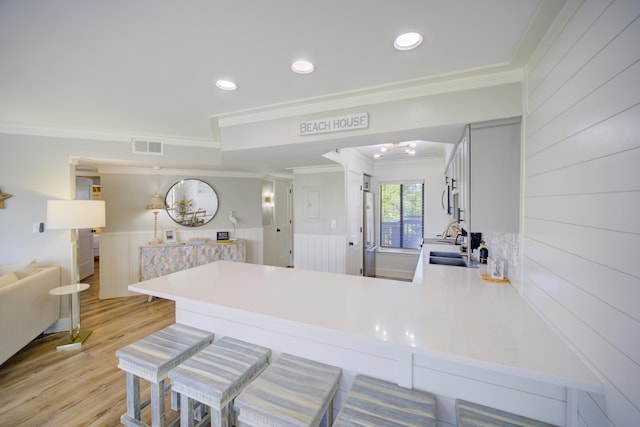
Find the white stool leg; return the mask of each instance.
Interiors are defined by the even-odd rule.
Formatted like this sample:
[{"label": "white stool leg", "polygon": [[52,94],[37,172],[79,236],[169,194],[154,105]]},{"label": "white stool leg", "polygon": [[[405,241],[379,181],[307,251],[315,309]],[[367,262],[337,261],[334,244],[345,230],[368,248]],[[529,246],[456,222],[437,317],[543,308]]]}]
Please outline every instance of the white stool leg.
[{"label": "white stool leg", "polygon": [[180,394],[180,427],[194,427],[194,401],[190,398],[184,394]]},{"label": "white stool leg", "polygon": [[327,409],[327,427],[332,426],[333,422],[333,400],[332,398]]},{"label": "white stool leg", "polygon": [[127,414],[128,416],[137,420],[141,419],[140,391],[140,382],[139,377],[128,372],[126,372],[126,388],[127,410]]},{"label": "white stool leg", "polygon": [[152,426],[153,427],[163,427],[165,419],[165,403],[164,384],[164,380],[162,380],[158,383],[150,383],[151,397]]}]

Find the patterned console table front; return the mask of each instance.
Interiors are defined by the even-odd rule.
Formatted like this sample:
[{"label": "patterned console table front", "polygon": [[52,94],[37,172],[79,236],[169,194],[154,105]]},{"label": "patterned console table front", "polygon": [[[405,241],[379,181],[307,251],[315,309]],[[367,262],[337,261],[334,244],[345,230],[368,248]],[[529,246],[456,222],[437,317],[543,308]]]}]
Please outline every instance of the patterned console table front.
[{"label": "patterned console table front", "polygon": [[246,257],[246,250],[244,240],[237,240],[227,243],[211,243],[196,245],[151,245],[141,247],[140,261],[141,263],[140,274],[141,280],[146,280],[220,260],[239,262],[244,262]]}]

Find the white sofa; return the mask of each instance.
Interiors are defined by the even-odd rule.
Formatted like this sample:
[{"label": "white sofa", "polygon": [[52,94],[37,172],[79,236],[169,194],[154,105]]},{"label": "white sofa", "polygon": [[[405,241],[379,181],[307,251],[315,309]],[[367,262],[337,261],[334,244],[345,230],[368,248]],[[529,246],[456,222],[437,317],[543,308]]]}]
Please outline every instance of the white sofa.
[{"label": "white sofa", "polygon": [[8,359],[59,319],[60,309],[60,297],[48,294],[50,289],[60,286],[60,267],[36,268],[34,259],[28,263],[16,264],[0,267],[0,365]]}]

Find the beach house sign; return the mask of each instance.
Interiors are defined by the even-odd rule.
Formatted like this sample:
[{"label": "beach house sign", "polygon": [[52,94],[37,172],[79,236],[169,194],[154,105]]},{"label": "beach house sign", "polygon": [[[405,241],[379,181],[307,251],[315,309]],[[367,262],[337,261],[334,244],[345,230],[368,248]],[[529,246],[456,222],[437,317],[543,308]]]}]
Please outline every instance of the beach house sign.
[{"label": "beach house sign", "polygon": [[334,132],[367,128],[368,126],[368,113],[359,113],[334,117],[317,119],[301,122],[298,124],[299,135],[303,136],[310,135]]}]

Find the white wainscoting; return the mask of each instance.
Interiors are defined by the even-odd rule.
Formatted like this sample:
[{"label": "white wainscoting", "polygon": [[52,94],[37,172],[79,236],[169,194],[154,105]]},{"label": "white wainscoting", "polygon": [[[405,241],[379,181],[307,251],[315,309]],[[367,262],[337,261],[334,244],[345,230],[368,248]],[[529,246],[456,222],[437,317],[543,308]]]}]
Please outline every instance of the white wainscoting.
[{"label": "white wainscoting", "polygon": [[606,1],[587,1],[569,0],[529,63],[527,72],[524,152],[523,295],[533,306],[566,340],[605,383],[605,396],[589,393],[578,393],[579,424],[593,426],[621,426],[640,425],[640,304],[640,264],[637,259],[640,242],[639,214],[640,210],[640,57],[640,2],[620,0]]},{"label": "white wainscoting", "polygon": [[345,261],[346,253],[347,237],[343,235],[314,235],[300,234],[296,233],[294,236],[294,267],[307,270],[345,274],[346,270]]},{"label": "white wainscoting", "polygon": [[[122,297],[136,295],[127,289],[129,285],[140,281],[140,247],[146,245],[153,237],[152,233],[146,232],[118,232],[110,233],[102,231],[101,235],[100,250],[100,291],[99,295],[101,299]],[[263,264],[263,232],[262,228],[236,229],[236,238],[246,240],[246,263]],[[216,232],[221,230],[182,229],[177,228],[177,241],[185,241],[193,237],[203,237],[216,240]]]}]

